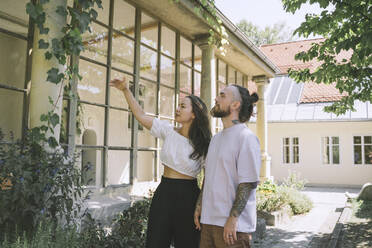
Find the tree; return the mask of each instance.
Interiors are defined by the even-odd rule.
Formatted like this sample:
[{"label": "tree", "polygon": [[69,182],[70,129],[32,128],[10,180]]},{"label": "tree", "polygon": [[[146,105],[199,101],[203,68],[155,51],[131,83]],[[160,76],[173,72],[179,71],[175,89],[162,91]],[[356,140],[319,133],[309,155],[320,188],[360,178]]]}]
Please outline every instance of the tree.
[{"label": "tree", "polygon": [[248,37],[255,45],[259,46],[265,44],[269,44],[288,41],[292,39],[291,32],[292,31],[286,32],[285,30],[289,28],[287,28],[285,23],[284,22],[280,22],[275,24],[271,27],[272,26],[267,26],[263,29],[246,20],[241,20],[237,25]]},{"label": "tree", "polygon": [[[348,110],[354,110],[354,101],[359,100],[363,102],[372,101],[372,84],[371,80],[372,70],[371,64],[372,60],[371,54],[372,48],[372,0],[282,0],[284,8],[287,12],[295,13],[305,3],[318,4],[323,10],[320,15],[311,14],[307,14],[303,23],[295,30],[295,34],[306,38],[312,35],[320,35],[326,39],[320,43],[314,43],[311,48],[307,51],[297,54],[295,58],[304,62],[318,60],[322,64],[312,72],[308,69],[296,70],[290,70],[289,75],[297,81],[311,81],[328,84],[335,83],[336,87],[340,92],[347,94],[340,100],[325,108],[325,111],[334,113],[338,115],[344,113]],[[347,57],[339,58],[346,51],[352,55]]]}]

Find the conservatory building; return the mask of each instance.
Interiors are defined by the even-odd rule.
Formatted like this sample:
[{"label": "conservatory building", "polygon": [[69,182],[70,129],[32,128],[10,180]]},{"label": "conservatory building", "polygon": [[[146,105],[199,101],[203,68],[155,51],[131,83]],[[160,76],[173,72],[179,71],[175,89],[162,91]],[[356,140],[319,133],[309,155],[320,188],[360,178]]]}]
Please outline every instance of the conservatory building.
[{"label": "conservatory building", "polygon": [[[267,126],[264,93],[267,85],[279,70],[236,26],[219,11],[217,13],[228,35],[228,43],[221,50],[208,42],[211,27],[206,20],[195,12],[195,8],[202,8],[197,0],[179,0],[176,4],[168,0],[103,0],[103,9],[97,9],[98,17],[91,27],[91,31],[82,35],[85,48],[80,57],[71,61],[79,66],[79,72],[82,77],[71,90],[79,96],[78,101],[73,101],[68,94],[63,94],[63,85],[54,85],[46,81],[46,73],[52,65],[53,61],[46,61],[43,55],[45,51],[38,48],[39,34],[26,12],[26,0],[1,0],[0,5],[0,127],[5,134],[5,142],[13,142],[10,133],[17,139],[22,138],[26,130],[40,124],[40,115],[47,112],[50,107],[48,97],[57,100],[62,123],[57,126],[56,134],[63,148],[80,153],[77,167],[88,165],[92,168],[83,177],[91,187],[103,188],[112,186],[132,184],[143,181],[157,181],[162,173],[162,167],[158,156],[162,143],[136,122],[132,121],[132,117],[122,93],[108,86],[108,82],[113,79],[126,77],[135,93],[135,97],[147,114],[174,122],[174,115],[179,99],[189,94],[200,95],[210,109],[213,104],[217,92],[228,84],[237,84],[248,88],[254,85],[261,98],[257,106],[257,133],[261,142],[263,164],[261,174],[263,178],[270,176],[270,157],[267,153]],[[56,6],[63,4],[71,5],[73,1],[58,0],[47,3],[49,10],[47,24],[50,30],[47,38],[51,40],[60,33],[61,22],[67,22],[54,11]],[[222,124],[213,119],[212,126],[214,132],[220,131]]]}]

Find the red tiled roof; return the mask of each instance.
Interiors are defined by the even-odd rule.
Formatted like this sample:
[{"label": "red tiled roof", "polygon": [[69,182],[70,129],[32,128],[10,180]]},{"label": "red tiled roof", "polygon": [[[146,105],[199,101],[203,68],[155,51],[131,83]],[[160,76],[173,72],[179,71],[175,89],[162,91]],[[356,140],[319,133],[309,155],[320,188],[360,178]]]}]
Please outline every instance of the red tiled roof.
[{"label": "red tiled roof", "polygon": [[[300,52],[309,50],[313,43],[319,43],[325,40],[323,38],[315,39],[274,44],[262,45],[260,49],[281,71],[282,74],[287,74],[289,68],[296,69],[303,69],[308,68],[312,71],[316,69],[321,63],[321,62],[314,60],[304,63],[304,62],[295,60],[295,55]],[[346,94],[342,94],[335,88],[335,84],[325,85],[327,84],[319,84],[312,82],[306,82],[304,86],[300,100],[300,103],[330,102],[337,101],[341,99]],[[341,61],[342,58],[350,58],[351,54],[351,51],[344,51],[337,56],[337,60]]]}]

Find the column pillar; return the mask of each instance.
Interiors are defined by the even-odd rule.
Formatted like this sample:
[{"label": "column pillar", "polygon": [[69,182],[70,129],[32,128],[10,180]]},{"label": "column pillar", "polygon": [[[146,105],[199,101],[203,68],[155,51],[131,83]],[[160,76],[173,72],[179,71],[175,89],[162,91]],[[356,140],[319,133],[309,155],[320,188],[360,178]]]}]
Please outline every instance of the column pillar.
[{"label": "column pillar", "polygon": [[261,155],[261,162],[260,181],[262,182],[266,180],[273,180],[273,177],[271,175],[271,158],[268,152],[268,142],[267,144],[268,130],[266,104],[265,94],[267,86],[269,83],[269,79],[263,75],[255,76],[251,79],[256,83],[258,90],[259,100],[257,104],[257,119],[256,123],[257,135],[260,141]]},{"label": "column pillar", "polygon": [[[63,94],[63,86],[62,82],[57,85],[48,81],[47,80],[47,71],[53,67],[58,68],[60,73],[64,73],[65,70],[63,66],[58,63],[57,59],[53,57],[52,59],[46,61],[44,53],[48,50],[44,49],[39,49],[39,40],[43,39],[50,44],[48,49],[51,49],[53,38],[61,38],[64,34],[60,31],[66,24],[66,18],[56,12],[58,6],[62,6],[65,8],[67,4],[67,0],[53,0],[43,5],[46,15],[45,25],[49,30],[48,34],[40,34],[39,29],[35,27],[34,39],[32,53],[31,89],[30,92],[30,103],[29,107],[30,125],[31,128],[41,125],[40,116],[46,113],[54,108],[54,112],[58,114],[61,118]],[[54,129],[54,134],[50,133],[48,135],[55,137],[58,142],[60,135],[60,123]],[[53,101],[55,107],[49,103],[49,96]]]},{"label": "column pillar", "polygon": [[[208,37],[203,37],[196,42],[202,51],[202,61],[201,84],[201,98],[206,105],[209,111],[210,111],[214,104],[216,96],[216,63],[214,50],[214,46],[208,43]],[[216,128],[216,121],[214,118],[210,118],[212,134],[215,134]]]}]

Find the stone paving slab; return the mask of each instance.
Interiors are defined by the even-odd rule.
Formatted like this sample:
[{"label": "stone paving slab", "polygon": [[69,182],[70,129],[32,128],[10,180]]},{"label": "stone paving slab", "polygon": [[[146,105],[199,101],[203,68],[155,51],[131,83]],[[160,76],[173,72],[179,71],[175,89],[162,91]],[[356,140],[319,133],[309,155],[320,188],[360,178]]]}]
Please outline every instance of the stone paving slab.
[{"label": "stone paving slab", "polygon": [[294,247],[298,248],[319,247],[325,246],[332,231],[341,213],[341,209],[345,206],[346,200],[345,193],[346,191],[356,196],[360,189],[338,188],[328,188],[308,187],[303,190],[303,193],[309,196],[312,200],[314,204],[314,207],[308,214],[292,217],[291,221],[283,224],[277,227],[267,227],[266,237],[252,246],[254,247],[269,248],[287,248]]}]

